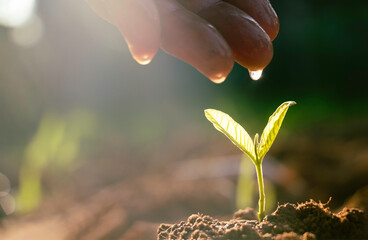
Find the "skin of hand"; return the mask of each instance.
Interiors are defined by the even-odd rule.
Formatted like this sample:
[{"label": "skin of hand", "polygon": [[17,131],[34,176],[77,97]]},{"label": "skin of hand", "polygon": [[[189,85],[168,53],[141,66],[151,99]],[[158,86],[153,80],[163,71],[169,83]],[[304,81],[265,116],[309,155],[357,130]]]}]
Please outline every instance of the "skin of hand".
[{"label": "skin of hand", "polygon": [[279,29],[279,22],[276,14],[268,0],[86,0],[97,14],[110,23],[116,26],[125,38],[133,58],[139,63],[144,65],[150,63],[156,54],[159,48],[191,65],[215,83],[222,83],[231,71],[235,61],[251,71],[263,70],[271,61],[273,54],[272,40],[277,36]]}]

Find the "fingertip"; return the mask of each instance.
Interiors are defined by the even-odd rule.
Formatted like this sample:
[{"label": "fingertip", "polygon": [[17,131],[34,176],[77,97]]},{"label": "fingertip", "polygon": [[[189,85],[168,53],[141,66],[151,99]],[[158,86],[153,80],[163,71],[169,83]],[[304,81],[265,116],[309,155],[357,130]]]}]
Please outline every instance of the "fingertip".
[{"label": "fingertip", "polygon": [[143,44],[133,45],[128,43],[128,47],[132,57],[138,64],[143,65],[148,65],[153,59],[157,53],[158,52],[159,44],[154,44],[150,46],[144,46]]},{"label": "fingertip", "polygon": [[190,11],[184,8],[176,2],[171,0],[162,0],[158,6],[161,14],[162,31],[161,38],[161,46],[164,51],[182,60],[191,65],[213,82],[218,84],[223,82],[231,71],[234,65],[232,50],[218,30],[202,18]]},{"label": "fingertip", "polygon": [[220,84],[225,81],[232,70],[233,68],[234,63],[233,56],[229,50],[229,54],[225,55],[221,55],[213,56],[205,61],[200,62],[196,63],[189,61],[187,62],[190,64],[194,66],[197,70],[203,74],[210,80],[214,83],[219,84]]},{"label": "fingertip", "polygon": [[117,27],[127,42],[131,55],[135,61],[142,65],[146,65],[150,63],[158,51],[160,44],[160,19],[156,7],[152,1],[142,0],[126,0],[124,1],[115,1],[110,3],[109,10],[112,12],[116,22]]},{"label": "fingertip", "polygon": [[213,82],[217,84],[220,84],[224,82],[225,81],[232,70],[233,68],[234,62],[232,58],[231,59],[227,58],[222,58],[221,60],[219,59],[216,64],[213,65],[216,67],[214,72],[213,70],[205,75]]},{"label": "fingertip", "polygon": [[133,59],[138,63],[141,65],[148,65],[153,59],[157,53],[159,48],[159,39],[153,39],[145,41],[135,40],[132,41],[129,37],[125,36],[124,37],[128,45],[129,50]]},{"label": "fingertip", "polygon": [[271,40],[267,34],[253,18],[243,11],[236,7],[226,2],[220,2],[208,8],[202,10],[199,14],[201,16],[215,26],[225,39],[232,50],[234,60],[244,67],[253,71],[265,68],[271,60],[273,55],[273,48]]}]

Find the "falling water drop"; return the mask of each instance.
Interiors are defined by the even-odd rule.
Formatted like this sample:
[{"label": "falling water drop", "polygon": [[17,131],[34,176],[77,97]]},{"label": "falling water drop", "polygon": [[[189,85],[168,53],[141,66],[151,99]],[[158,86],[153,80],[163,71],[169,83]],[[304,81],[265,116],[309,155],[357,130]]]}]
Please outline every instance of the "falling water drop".
[{"label": "falling water drop", "polygon": [[251,71],[249,69],[249,74],[252,80],[259,80],[262,76],[262,74],[263,70]]}]

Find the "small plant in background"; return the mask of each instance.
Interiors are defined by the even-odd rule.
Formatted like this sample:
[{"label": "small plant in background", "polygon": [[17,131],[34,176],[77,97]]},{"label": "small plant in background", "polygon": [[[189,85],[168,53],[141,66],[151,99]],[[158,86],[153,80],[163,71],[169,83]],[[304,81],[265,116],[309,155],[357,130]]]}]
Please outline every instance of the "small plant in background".
[{"label": "small plant in background", "polygon": [[262,167],[262,162],[266,154],[272,145],[277,135],[287,111],[290,106],[297,104],[293,101],[288,101],[280,105],[275,112],[271,115],[265,128],[260,138],[259,137],[258,132],[255,136],[253,141],[251,138],[241,125],[236,122],[227,114],[214,109],[209,109],[205,110],[205,116],[214,126],[217,130],[221,132],[227,137],[252,160],[256,168],[259,190],[259,206],[258,217],[261,222],[265,215],[265,200],[264,185]]},{"label": "small plant in background", "polygon": [[43,192],[42,177],[48,166],[55,166],[65,174],[68,171],[73,168],[81,147],[82,141],[86,138],[91,137],[94,131],[95,119],[93,115],[89,112],[84,110],[75,110],[62,116],[47,111],[42,117],[37,130],[29,143],[25,149],[24,156],[19,175],[19,188],[16,198],[17,212],[25,214],[34,211],[41,203],[43,196]]}]

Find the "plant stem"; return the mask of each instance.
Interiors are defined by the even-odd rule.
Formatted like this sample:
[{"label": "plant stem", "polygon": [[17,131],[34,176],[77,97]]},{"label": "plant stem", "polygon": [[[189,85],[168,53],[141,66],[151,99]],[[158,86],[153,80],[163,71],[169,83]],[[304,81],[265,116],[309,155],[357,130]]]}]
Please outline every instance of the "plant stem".
[{"label": "plant stem", "polygon": [[265,201],[264,184],[263,179],[262,164],[260,161],[257,165],[256,163],[256,169],[258,182],[259,190],[259,200],[258,204],[259,206],[258,217],[260,222],[262,221],[265,215]]}]

